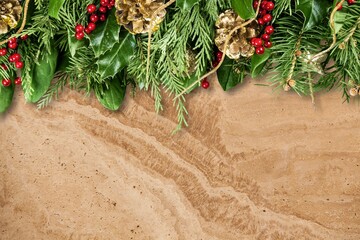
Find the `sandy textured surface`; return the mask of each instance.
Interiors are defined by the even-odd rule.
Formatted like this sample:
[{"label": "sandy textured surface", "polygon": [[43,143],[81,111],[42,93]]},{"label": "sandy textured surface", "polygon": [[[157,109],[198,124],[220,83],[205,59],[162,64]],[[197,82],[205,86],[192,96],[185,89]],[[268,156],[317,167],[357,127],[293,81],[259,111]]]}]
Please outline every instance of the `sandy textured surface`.
[{"label": "sandy textured surface", "polygon": [[16,95],[16,102],[7,116],[0,118],[0,240],[30,239],[116,239],[171,240],[176,239],[195,240],[290,239],[359,240],[360,234],[360,106],[356,103],[343,105],[339,91],[317,98],[317,109],[313,110],[309,99],[299,97],[294,94],[274,93],[269,89],[248,83],[229,93],[223,93],[218,85],[214,83],[209,92],[199,89],[189,98],[190,127],[174,136],[169,134],[175,126],[174,113],[169,104],[165,114],[160,117],[154,113],[151,98],[146,94],[139,94],[134,98],[128,98],[121,111],[114,113],[106,111],[93,99],[87,99],[73,92],[63,94],[60,101],[43,111],[36,111],[34,106],[25,105],[20,90]]}]

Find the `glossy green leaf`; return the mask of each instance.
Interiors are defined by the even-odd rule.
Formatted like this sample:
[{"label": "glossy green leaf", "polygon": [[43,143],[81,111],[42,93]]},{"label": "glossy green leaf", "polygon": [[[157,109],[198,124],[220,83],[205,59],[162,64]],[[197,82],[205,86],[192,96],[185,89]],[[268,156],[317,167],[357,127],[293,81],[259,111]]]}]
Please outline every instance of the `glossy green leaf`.
[{"label": "glossy green leaf", "polygon": [[90,36],[90,44],[92,47],[94,51],[96,57],[100,56],[102,54],[113,47],[119,40],[120,27],[117,22],[115,15],[115,7],[114,9],[109,15],[107,19],[104,23],[98,25],[96,29],[94,30]]},{"label": "glossy green leaf", "polygon": [[49,0],[49,4],[48,15],[54,18],[59,19],[59,14],[60,10],[63,5],[65,1],[66,0]]},{"label": "glossy green leaf", "polygon": [[312,28],[318,24],[320,24],[323,19],[327,16],[327,11],[328,7],[332,4],[328,1],[324,0],[298,0],[300,1],[296,1],[296,10],[302,12],[305,18],[304,25],[304,30],[307,30]]},{"label": "glossy green leaf", "polygon": [[253,0],[231,0],[231,5],[232,7],[239,16],[244,19],[249,19],[255,17],[255,13],[256,13],[253,7]]},{"label": "glossy green leaf", "polygon": [[258,76],[262,71],[265,65],[271,54],[271,50],[267,49],[265,49],[265,51],[263,54],[259,55],[257,54],[253,55],[252,59],[251,60],[251,74],[252,78],[254,78]]},{"label": "glossy green leaf", "polygon": [[103,79],[110,77],[114,77],[118,73],[126,66],[127,66],[129,62],[135,51],[136,45],[135,37],[131,34],[126,31],[120,33],[120,37],[118,42],[108,51],[99,57],[97,64],[98,64],[98,72]]},{"label": "glossy green leaf", "polygon": [[34,91],[29,99],[25,99],[29,102],[35,103],[45,94],[49,87],[53,78],[54,78],[57,63],[58,55],[58,50],[53,47],[51,53],[46,52],[48,51],[43,50],[39,58],[38,62],[33,65],[31,76],[32,74],[32,79],[31,86]]},{"label": "glossy green leaf", "polygon": [[183,10],[187,10],[191,9],[194,5],[200,2],[200,0],[177,0],[176,2],[176,6]]},{"label": "glossy green leaf", "polygon": [[96,96],[100,103],[106,108],[110,110],[115,111],[119,109],[125,97],[126,89],[126,85],[121,83],[125,82],[124,78],[124,74],[118,74],[116,77],[111,80],[108,84],[108,88],[102,91],[103,92],[97,91],[96,92]]},{"label": "glossy green leaf", "polygon": [[217,74],[218,80],[220,84],[224,91],[227,91],[233,88],[237,85],[242,82],[245,76],[245,70],[243,66],[241,67],[237,66],[237,70],[235,67],[236,62],[233,60],[226,57],[223,63],[219,69],[218,68]]},{"label": "glossy green leaf", "polygon": [[[12,85],[8,87],[4,87],[0,82],[0,113],[4,113],[11,105],[14,93],[14,89],[15,89],[14,83],[12,83]],[[11,76],[11,79],[15,78],[13,77],[15,76]]]}]

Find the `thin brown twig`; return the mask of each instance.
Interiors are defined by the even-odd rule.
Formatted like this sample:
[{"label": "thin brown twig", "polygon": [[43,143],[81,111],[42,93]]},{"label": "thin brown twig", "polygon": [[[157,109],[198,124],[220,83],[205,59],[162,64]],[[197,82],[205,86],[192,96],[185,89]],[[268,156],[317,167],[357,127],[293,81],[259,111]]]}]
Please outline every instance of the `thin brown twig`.
[{"label": "thin brown twig", "polygon": [[[25,27],[27,19],[27,14],[30,1],[31,0],[26,0],[24,7],[23,14],[23,19],[22,23],[20,27],[16,33],[15,35],[20,34],[23,30]],[[1,42],[0,41],[0,46],[6,43],[11,39],[13,38],[12,36],[7,39]]]},{"label": "thin brown twig", "polygon": [[254,17],[248,20],[244,23],[234,28],[227,36],[225,40],[224,48],[223,52],[225,53],[222,56],[221,60],[215,68],[214,68],[209,72],[202,76],[193,83],[174,98],[174,100],[178,99],[180,97],[190,90],[191,89],[197,84],[198,84],[205,78],[211,75],[217,71],[220,67],[224,61],[227,49],[231,38],[234,33],[241,28],[245,27],[246,26],[255,20],[259,12],[261,3],[261,0],[260,0]]},{"label": "thin brown twig", "polygon": [[146,79],[147,83],[149,81],[150,63],[151,45],[151,37],[153,32],[152,30],[154,26],[155,19],[158,13],[163,10],[165,9],[176,1],[177,0],[171,0],[165,4],[157,9],[152,15],[151,19],[150,26],[148,33],[148,40],[147,57],[146,74]]}]

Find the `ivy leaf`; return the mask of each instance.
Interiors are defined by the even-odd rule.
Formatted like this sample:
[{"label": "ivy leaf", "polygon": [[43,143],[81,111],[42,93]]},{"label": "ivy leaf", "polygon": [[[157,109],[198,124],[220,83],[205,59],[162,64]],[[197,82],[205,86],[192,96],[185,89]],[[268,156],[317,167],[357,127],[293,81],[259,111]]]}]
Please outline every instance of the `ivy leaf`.
[{"label": "ivy leaf", "polygon": [[303,0],[299,1],[296,1],[296,10],[302,12],[305,18],[304,25],[304,30],[308,30],[312,28],[321,22],[327,15],[327,10],[330,5],[331,4],[327,1],[323,0]]},{"label": "ivy leaf", "polygon": [[115,111],[119,109],[125,97],[126,89],[126,85],[124,84],[120,84],[125,82],[124,77],[125,79],[124,73],[120,74],[119,74],[108,83],[108,88],[101,92],[102,91],[95,91],[96,95],[97,98],[102,105],[106,108],[110,110]]},{"label": "ivy leaf", "polygon": [[58,56],[58,50],[54,47],[52,47],[51,54],[43,49],[41,54],[37,63],[34,63],[31,74],[32,78],[31,86],[34,91],[29,99],[25,99],[29,102],[35,103],[45,94],[48,89],[55,74]]},{"label": "ivy leaf", "polygon": [[112,10],[107,19],[103,24],[98,25],[96,29],[94,30],[90,36],[90,44],[94,50],[95,56],[98,57],[109,49],[111,49],[119,40],[120,27],[117,22],[115,14],[115,10]]},{"label": "ivy leaf", "polygon": [[[230,59],[226,56],[225,59],[223,63],[219,69],[217,71],[218,80],[220,84],[224,91],[227,91],[233,88],[237,85],[242,82],[245,76],[245,69],[243,65],[239,67],[235,60]],[[235,69],[236,66],[239,69]],[[236,70],[237,72],[234,71]]]},{"label": "ivy leaf", "polygon": [[48,15],[54,18],[59,20],[59,14],[60,10],[63,5],[65,1],[66,0],[50,0],[49,3]]},{"label": "ivy leaf", "polygon": [[262,54],[261,55],[257,54],[253,55],[252,59],[251,60],[251,74],[252,78],[254,78],[258,76],[262,71],[265,65],[271,54],[271,50],[267,49],[264,50],[266,51]]},{"label": "ivy leaf", "polygon": [[231,6],[240,17],[245,20],[248,19],[255,17],[255,11],[253,7],[253,0],[231,0]]},{"label": "ivy leaf", "polygon": [[[10,84],[12,85],[8,87],[4,87],[0,82],[0,113],[4,113],[11,105],[14,93],[14,90],[15,88],[14,84]],[[13,79],[13,76],[11,76],[11,79]],[[14,75],[13,73],[12,75]]]},{"label": "ivy leaf", "polygon": [[119,41],[108,51],[99,57],[97,64],[98,66],[98,72],[101,76],[104,79],[109,77],[113,77],[126,66],[127,66],[130,60],[134,53],[136,45],[135,37],[131,34],[126,31],[120,33]]},{"label": "ivy leaf", "polygon": [[194,5],[200,2],[200,0],[177,0],[176,2],[176,6],[180,8],[182,10],[187,10],[191,9]]}]

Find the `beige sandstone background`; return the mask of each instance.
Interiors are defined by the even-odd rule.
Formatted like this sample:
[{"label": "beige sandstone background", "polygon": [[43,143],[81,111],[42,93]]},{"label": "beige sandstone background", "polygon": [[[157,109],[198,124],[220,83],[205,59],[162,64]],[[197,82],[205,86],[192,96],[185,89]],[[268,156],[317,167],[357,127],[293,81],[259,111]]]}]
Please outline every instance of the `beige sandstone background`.
[{"label": "beige sandstone background", "polygon": [[213,82],[209,91],[198,89],[188,98],[189,120],[190,127],[173,136],[169,134],[176,125],[175,114],[170,103],[166,103],[166,111],[160,116],[154,113],[152,99],[145,93],[138,93],[135,98],[128,97],[121,111],[113,113],[105,110],[92,98],[86,98],[75,92],[67,92],[61,95],[61,99],[42,111],[37,111],[33,105],[25,105],[21,91],[17,90],[15,102],[8,115],[0,117],[0,239],[77,239],[192,240],[293,239],[360,240],[360,107],[357,101],[350,104],[343,103],[339,91],[317,97],[315,111],[309,100],[290,93],[273,93],[270,88],[256,86],[251,81],[225,94],[218,84]]}]

